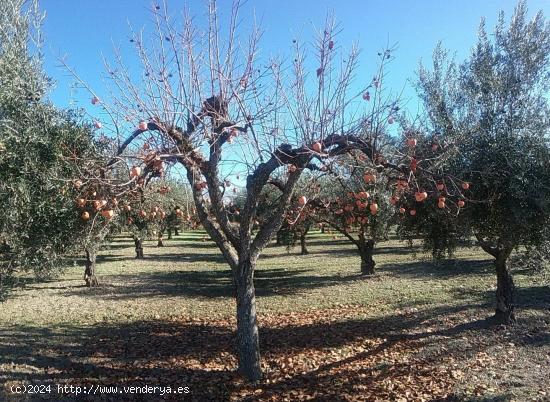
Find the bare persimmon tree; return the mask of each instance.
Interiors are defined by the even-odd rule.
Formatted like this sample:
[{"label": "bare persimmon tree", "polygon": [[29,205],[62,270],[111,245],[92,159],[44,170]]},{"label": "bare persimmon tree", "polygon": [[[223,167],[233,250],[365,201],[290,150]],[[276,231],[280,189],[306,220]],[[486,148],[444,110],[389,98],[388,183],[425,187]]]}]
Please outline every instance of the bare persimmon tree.
[{"label": "bare persimmon tree", "polygon": [[[260,30],[247,19],[240,20],[238,1],[227,15],[217,10],[215,0],[208,3],[207,23],[202,27],[187,11],[181,20],[170,17],[165,4],[154,6],[152,12],[155,28],[151,36],[135,32],[130,40],[138,53],[130,68],[117,51],[113,62],[106,61],[107,74],[112,83],[110,101],[100,103],[119,142],[117,154],[112,160],[115,165],[131,157],[132,147],[140,149],[143,142],[150,144],[148,157],[135,161],[143,171],[158,169],[163,163],[182,167],[191,186],[197,217],[220,250],[230,267],[236,289],[239,371],[250,380],[261,379],[260,354],[254,283],[254,273],[259,256],[284,221],[287,210],[297,202],[303,207],[305,201],[293,193],[304,170],[319,171],[325,165],[346,157],[352,152],[361,153],[374,171],[393,171],[396,177],[410,178],[417,174],[430,173],[420,163],[411,171],[410,156],[389,151],[383,156],[378,149],[378,138],[384,127],[393,123],[399,106],[381,90],[385,79],[383,67],[391,57],[391,51],[381,52],[381,69],[364,81],[358,70],[359,51],[354,45],[347,53],[337,41],[339,28],[332,17],[328,17],[322,29],[318,31],[311,47],[293,39],[291,58],[262,57],[259,52]],[[262,219],[258,219],[258,206],[261,194],[267,189],[278,192],[276,203]],[[237,192],[243,199],[236,220],[233,199],[236,188],[230,191],[229,184],[242,188]],[[249,26],[250,36],[238,35]],[[135,73],[137,62],[142,69]]]}]

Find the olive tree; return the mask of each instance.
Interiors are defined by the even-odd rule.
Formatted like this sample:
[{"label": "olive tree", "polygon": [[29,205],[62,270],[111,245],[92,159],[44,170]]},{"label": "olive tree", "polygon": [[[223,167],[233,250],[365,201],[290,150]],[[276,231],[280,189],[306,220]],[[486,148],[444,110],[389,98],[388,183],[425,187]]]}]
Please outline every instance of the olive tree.
[{"label": "olive tree", "polygon": [[467,203],[461,214],[461,220],[474,234],[480,247],[494,258],[497,280],[496,301],[496,316],[500,322],[509,323],[514,320],[514,283],[507,262],[514,249],[520,246],[537,246],[544,241],[543,229],[550,223],[550,110],[549,106],[550,46],[550,25],[540,11],[529,21],[525,2],[519,2],[509,23],[501,12],[492,36],[488,34],[483,20],[479,28],[478,39],[469,56],[462,63],[456,63],[440,45],[435,49],[432,68],[421,66],[419,71],[418,90],[426,111],[429,125],[445,140],[456,144],[458,150],[446,165],[448,173],[464,175]]},{"label": "olive tree", "polygon": [[91,155],[97,152],[90,127],[85,124],[78,114],[60,111],[44,100],[51,83],[43,73],[40,54],[41,39],[39,30],[42,18],[36,1],[7,0],[0,3],[0,285],[10,274],[20,270],[31,270],[40,277],[51,275],[60,268],[63,254],[79,246],[79,242],[87,235],[79,216],[75,211],[75,189],[71,181],[82,166],[82,159],[69,161],[72,154]]}]

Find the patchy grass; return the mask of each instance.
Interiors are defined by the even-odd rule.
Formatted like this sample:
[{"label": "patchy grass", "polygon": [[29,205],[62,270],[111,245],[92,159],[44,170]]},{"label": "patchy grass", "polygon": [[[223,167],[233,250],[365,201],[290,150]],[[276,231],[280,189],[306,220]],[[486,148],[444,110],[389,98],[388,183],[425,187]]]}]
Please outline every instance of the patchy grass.
[{"label": "patchy grass", "polygon": [[[157,248],[152,240],[145,247],[146,260],[133,259],[133,241],[122,236],[114,239],[97,261],[101,287],[89,289],[83,286],[81,262],[57,280],[39,283],[23,282],[0,307],[0,382],[4,382],[4,399],[21,400],[8,391],[13,384],[136,385],[190,386],[191,392],[183,400],[330,400],[543,400],[550,397],[547,384],[550,372],[550,287],[538,276],[522,270],[515,273],[519,299],[518,324],[509,328],[494,326],[485,318],[492,315],[495,279],[489,257],[476,250],[460,250],[455,260],[436,264],[419,252],[414,259],[409,250],[396,240],[378,244],[376,255],[378,274],[371,279],[359,276],[359,259],[353,247],[342,239],[314,232],[309,237],[309,255],[303,256],[282,247],[268,247],[255,275],[265,379],[253,386],[245,384],[235,373],[236,361],[233,352],[235,326],[233,292],[228,269],[212,242],[202,242],[202,232],[191,232],[165,242],[166,247]],[[136,400],[136,395],[103,395],[103,400]],[[164,399],[181,400],[181,396],[165,395]],[[50,397],[58,401],[59,395],[54,392]]]}]

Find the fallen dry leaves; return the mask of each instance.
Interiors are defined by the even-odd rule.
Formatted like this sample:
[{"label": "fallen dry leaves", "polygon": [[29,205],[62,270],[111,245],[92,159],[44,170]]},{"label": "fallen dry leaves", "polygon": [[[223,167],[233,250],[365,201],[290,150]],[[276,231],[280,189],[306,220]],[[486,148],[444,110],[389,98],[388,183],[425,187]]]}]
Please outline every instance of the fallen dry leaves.
[{"label": "fallen dry leaves", "polygon": [[[234,320],[213,320],[155,321],[121,329],[115,329],[94,338],[84,345],[83,355],[88,355],[88,368],[91,363],[95,367],[84,375],[73,372],[71,382],[80,385],[91,384],[189,386],[192,394],[184,400],[215,401],[421,401],[445,400],[451,394],[459,371],[448,369],[454,356],[441,354],[434,358],[416,356],[421,343],[413,338],[394,336],[384,337],[383,320],[372,328],[372,321],[361,319],[363,307],[351,306],[341,306],[331,309],[281,315],[260,315],[262,362],[265,375],[261,382],[251,385],[236,373],[237,361],[233,353],[235,324]],[[178,400],[175,396],[165,395],[164,400]]]}]

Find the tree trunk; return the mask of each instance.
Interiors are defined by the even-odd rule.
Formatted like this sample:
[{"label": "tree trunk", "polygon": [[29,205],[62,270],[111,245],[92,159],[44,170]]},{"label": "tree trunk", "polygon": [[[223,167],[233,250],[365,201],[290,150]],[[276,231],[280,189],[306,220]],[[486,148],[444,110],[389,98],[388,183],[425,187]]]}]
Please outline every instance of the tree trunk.
[{"label": "tree trunk", "polygon": [[94,287],[99,285],[97,278],[95,274],[96,259],[96,255],[95,251],[86,250],[84,279],[86,283],[86,286],[90,287]]},{"label": "tree trunk", "polygon": [[162,247],[164,246],[163,241],[163,233],[164,232],[160,231],[158,233],[158,238],[157,247]]},{"label": "tree trunk", "polygon": [[370,239],[371,240],[361,241],[358,246],[361,259],[361,275],[375,275],[375,266],[376,264],[373,258],[374,240]]},{"label": "tree trunk", "polygon": [[279,230],[278,232],[277,230],[276,237],[276,244],[274,245],[279,246],[281,246],[282,242],[282,235]]},{"label": "tree trunk", "polygon": [[174,234],[175,236],[179,236],[179,232],[178,228],[175,228],[174,231],[175,233]]},{"label": "tree trunk", "polygon": [[505,251],[502,251],[497,254],[495,261],[496,275],[497,273],[496,308],[495,317],[498,322],[504,324],[510,324],[516,321],[514,312],[515,304],[515,287],[512,276],[507,265],[507,260],[510,253]]},{"label": "tree trunk", "polygon": [[167,231],[168,233],[168,237],[167,235],[168,240],[171,240],[172,238],[172,229],[169,228]]},{"label": "tree trunk", "polygon": [[320,229],[322,234],[326,233],[325,232],[325,225],[321,225],[321,228]]},{"label": "tree trunk", "polygon": [[143,249],[142,240],[140,237],[136,236],[134,236],[135,249],[136,255],[136,259],[142,259],[144,258]]},{"label": "tree trunk", "polygon": [[260,380],[262,376],[260,362],[259,336],[256,316],[255,291],[253,281],[253,272],[255,267],[255,263],[250,261],[239,262],[238,274],[235,279],[237,298],[237,343],[239,362],[239,372],[251,381],[256,381]]},{"label": "tree trunk", "polygon": [[306,255],[309,254],[306,244],[306,238],[307,232],[303,231],[302,233],[301,231],[300,237],[301,253],[302,255]]}]

